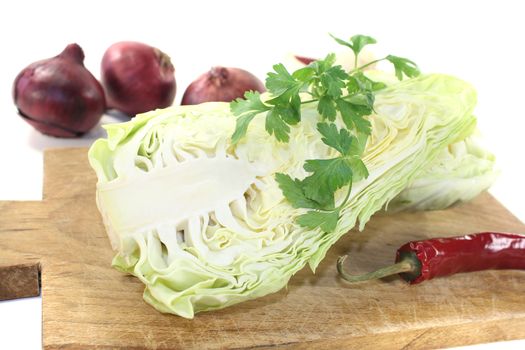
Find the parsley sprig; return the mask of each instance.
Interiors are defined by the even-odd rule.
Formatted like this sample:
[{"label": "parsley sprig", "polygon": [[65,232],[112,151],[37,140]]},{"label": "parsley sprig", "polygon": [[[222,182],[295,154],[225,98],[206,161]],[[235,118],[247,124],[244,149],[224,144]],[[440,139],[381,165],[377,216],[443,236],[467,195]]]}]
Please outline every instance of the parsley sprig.
[{"label": "parsley sprig", "polygon": [[[371,123],[367,118],[373,111],[375,92],[386,87],[384,83],[373,81],[362,72],[364,68],[381,61],[388,61],[393,64],[396,77],[401,80],[405,77],[411,78],[419,75],[419,69],[415,63],[405,58],[390,55],[357,67],[358,57],[364,46],[377,43],[373,37],[357,34],[346,41],[331,35],[336,42],[351,49],[355,55],[354,68],[347,72],[339,65],[335,65],[336,57],[332,52],[323,59],[312,62],[307,66],[290,73],[283,64],[273,65],[273,72],[268,73],[265,84],[271,98],[263,101],[259,93],[251,91],[245,93],[244,98],[233,101],[230,106],[232,112],[237,118],[236,128],[232,136],[232,141],[235,145],[245,136],[250,122],[257,116],[265,112],[265,129],[280,142],[289,142],[291,127],[301,122],[301,104],[317,103],[317,108],[322,120],[317,125],[317,130],[321,134],[323,143],[334,150],[337,156],[326,159],[310,159],[305,161],[304,170],[310,174],[303,179],[293,179],[288,174],[276,173],[276,179],[285,197],[293,207],[309,209],[306,213],[299,216],[297,222],[302,226],[314,229],[318,227],[326,233],[335,230],[342,209],[350,197],[352,183],[368,177],[368,171],[361,158],[371,131]],[[345,198],[339,203],[335,202],[335,192],[347,186]],[[335,122],[339,116],[345,127],[338,128]]]}]

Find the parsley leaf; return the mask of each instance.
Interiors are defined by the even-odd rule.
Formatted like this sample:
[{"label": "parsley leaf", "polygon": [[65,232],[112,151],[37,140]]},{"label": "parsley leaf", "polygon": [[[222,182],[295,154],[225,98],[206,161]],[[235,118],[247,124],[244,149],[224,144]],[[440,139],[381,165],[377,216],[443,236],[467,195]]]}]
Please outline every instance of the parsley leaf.
[{"label": "parsley leaf", "polygon": [[355,55],[357,56],[366,45],[372,44],[376,44],[377,42],[375,39],[369,36],[361,35],[355,35],[350,38],[353,45],[352,50],[353,50]]},{"label": "parsley leaf", "polygon": [[343,70],[341,66],[337,65],[329,68],[319,76],[321,86],[326,90],[326,94],[332,97],[338,97],[342,95],[342,90],[346,85],[344,80],[348,78],[348,74]]},{"label": "parsley leaf", "polygon": [[329,33],[329,34],[337,43],[341,45],[346,46],[351,49],[353,50],[353,44],[349,42],[339,38],[335,37],[333,34]]},{"label": "parsley leaf", "polygon": [[306,82],[308,83],[315,73],[315,69],[309,66],[299,69],[294,72],[293,71],[292,77],[302,82]]},{"label": "parsley leaf", "polygon": [[270,93],[276,96],[281,95],[287,93],[291,93],[291,94],[299,92],[300,89],[304,82],[298,80],[291,75],[287,70],[284,65],[280,63],[273,66],[275,72],[269,72],[267,75],[266,82],[265,86]]},{"label": "parsley leaf", "polygon": [[335,230],[339,217],[340,210],[336,210],[327,212],[317,211],[310,211],[298,217],[297,221],[299,225],[312,229],[319,227],[325,232],[331,232]]},{"label": "parsley leaf", "polygon": [[273,108],[268,112],[266,117],[265,128],[270,135],[274,134],[278,141],[285,142],[289,142],[289,137],[290,129],[288,125],[284,122],[281,116],[278,108]]},{"label": "parsley leaf", "polygon": [[256,115],[256,113],[249,113],[251,114],[246,114],[241,116],[237,118],[236,123],[236,127],[234,132],[232,136],[232,142],[233,144],[237,144],[245,135],[247,131],[247,129],[250,123]]},{"label": "parsley leaf", "polygon": [[341,114],[342,119],[346,126],[350,129],[354,129],[360,133],[369,134],[371,133],[371,124],[368,120],[364,119],[364,115],[368,115],[370,110],[365,106],[351,103],[343,99],[338,99],[336,103]]},{"label": "parsley leaf", "polygon": [[336,55],[333,53],[329,53],[325,58],[321,60],[317,60],[311,63],[309,66],[313,68],[315,72],[319,75],[326,71],[328,68],[332,67],[336,60]]},{"label": "parsley leaf", "polygon": [[322,141],[327,145],[335,149],[340,153],[344,155],[348,155],[350,153],[353,139],[348,130],[344,129],[337,130],[336,124],[321,123],[317,123],[317,128],[321,135],[323,136]]},{"label": "parsley leaf", "polygon": [[246,113],[251,113],[255,111],[258,113],[263,112],[270,108],[262,102],[260,98],[260,93],[256,91],[247,91],[244,95],[244,99],[238,98],[230,104],[230,109],[233,114],[238,116],[243,115]]},{"label": "parsley leaf", "polygon": [[304,169],[311,174],[302,180],[294,180],[281,174],[277,180],[285,196],[294,207],[299,207],[334,211],[339,209],[334,208],[334,197],[337,190],[345,186],[351,186],[352,182],[367,177],[368,172],[360,157],[366,143],[366,136],[361,135],[354,137],[345,127],[339,130],[334,123],[318,123],[317,128],[322,136],[322,141],[328,146],[338,151],[342,156],[328,159],[312,159],[305,162]]},{"label": "parsley leaf", "polygon": [[323,209],[320,205],[305,195],[302,181],[296,179],[292,179],[289,175],[278,173],[274,176],[277,182],[285,197],[290,203],[294,208],[300,208]]},{"label": "parsley leaf", "polygon": [[370,79],[364,75],[364,73],[359,71],[355,73],[352,77],[354,79],[359,91],[377,91],[382,89],[386,87],[386,84],[385,84],[381,82],[376,82]]},{"label": "parsley leaf", "polygon": [[351,76],[350,76],[347,83],[346,88],[349,94],[352,95],[357,93],[361,91],[362,87],[362,86],[357,78],[356,78],[355,74]]},{"label": "parsley leaf", "polygon": [[319,99],[319,100],[317,108],[318,112],[325,118],[331,121],[335,121],[336,116],[337,112],[335,106],[334,100],[329,96],[324,96]]},{"label": "parsley leaf", "polygon": [[402,80],[404,75],[410,78],[419,76],[420,72],[416,64],[412,61],[408,59],[401,57],[389,55],[385,58],[389,61],[394,65],[395,70],[395,74],[398,80]]},{"label": "parsley leaf", "polygon": [[291,125],[295,125],[299,122],[301,117],[300,110],[301,101],[300,96],[296,94],[294,95],[288,96],[288,94],[284,94],[276,98],[266,101],[268,103],[274,105],[272,111],[281,117],[287,124]]},{"label": "parsley leaf", "polygon": [[347,160],[349,164],[352,169],[352,181],[359,181],[359,180],[367,178],[369,174],[367,169],[364,163],[359,157],[360,156],[354,156],[347,158]]},{"label": "parsley leaf", "polygon": [[368,135],[363,133],[357,133],[357,135],[353,138],[349,153],[353,155],[361,156],[364,152],[368,138]]},{"label": "parsley leaf", "polygon": [[232,143],[235,144],[245,135],[249,124],[256,115],[263,112],[267,111],[271,108],[261,101],[259,92],[253,91],[247,91],[244,96],[244,99],[239,98],[230,103],[230,109],[232,113],[238,117],[236,121],[236,127],[233,135],[232,136]]},{"label": "parsley leaf", "polygon": [[305,193],[307,197],[312,199],[323,205],[325,208],[334,206],[334,193],[340,188],[352,182],[352,172],[351,163],[344,157],[337,157],[329,159],[316,159],[306,160],[303,168],[308,172],[313,173],[302,181],[305,185]]},{"label": "parsley leaf", "polygon": [[344,46],[348,47],[354,52],[355,60],[355,66],[357,66],[357,57],[363,48],[367,45],[378,43],[375,39],[369,36],[361,35],[355,35],[350,38],[350,42],[341,39],[334,36],[334,35],[330,34],[331,37],[338,43]]},{"label": "parsley leaf", "polygon": [[[346,81],[349,77],[348,73],[344,71],[342,67],[339,65],[334,66],[335,60],[335,55],[330,54],[324,59],[315,61],[309,65],[313,72],[311,76],[310,86],[312,87],[311,92],[312,96],[318,99],[325,97],[336,98],[341,96],[346,85]],[[331,118],[332,113],[330,113],[328,118]],[[333,117],[335,118],[335,113],[333,113]]]}]

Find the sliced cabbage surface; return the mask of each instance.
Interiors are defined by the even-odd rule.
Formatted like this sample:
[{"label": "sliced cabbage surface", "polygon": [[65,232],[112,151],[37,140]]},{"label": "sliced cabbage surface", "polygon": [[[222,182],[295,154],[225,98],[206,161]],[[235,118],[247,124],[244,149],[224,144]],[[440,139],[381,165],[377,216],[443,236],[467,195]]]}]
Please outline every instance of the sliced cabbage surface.
[{"label": "sliced cabbage surface", "polygon": [[[196,106],[173,107],[142,114],[127,123],[107,125],[108,138],[95,141],[89,152],[89,160],[98,177],[97,204],[116,255],[112,264],[120,270],[133,274],[145,284],[144,299],[160,311],[191,318],[198,312],[217,309],[274,292],[284,287],[292,275],[308,264],[314,271],[332,244],[357,224],[362,229],[371,216],[400,193],[447,147],[471,134],[476,122],[472,114],[477,95],[470,85],[456,78],[444,75],[427,75],[401,82],[377,93],[374,108],[376,113],[368,117],[373,127],[363,157],[370,174],[368,178],[354,183],[350,199],[343,209],[335,231],[328,233],[299,226],[294,220],[306,210],[293,208],[285,199],[274,178],[275,173],[280,172],[301,178],[307,175],[302,166],[305,160],[332,157],[333,153],[321,140],[315,126],[320,120],[315,104],[304,105],[301,123],[291,129],[290,143],[279,143],[265,131],[263,118],[255,118],[243,140],[234,147],[230,141],[236,120],[226,103],[209,103]],[[335,196],[340,203],[345,194],[344,187]]]}]

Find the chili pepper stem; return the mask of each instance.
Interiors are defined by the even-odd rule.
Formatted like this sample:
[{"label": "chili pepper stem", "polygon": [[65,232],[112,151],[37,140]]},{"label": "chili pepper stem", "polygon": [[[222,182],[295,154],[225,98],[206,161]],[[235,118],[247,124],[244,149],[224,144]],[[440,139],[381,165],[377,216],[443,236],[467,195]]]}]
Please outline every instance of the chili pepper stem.
[{"label": "chili pepper stem", "polygon": [[413,272],[416,268],[411,260],[412,259],[404,259],[395,264],[379,269],[375,271],[359,275],[351,275],[344,271],[343,265],[348,255],[344,255],[339,257],[337,261],[337,270],[341,278],[349,282],[358,282],[381,278],[396,274],[407,272]]}]

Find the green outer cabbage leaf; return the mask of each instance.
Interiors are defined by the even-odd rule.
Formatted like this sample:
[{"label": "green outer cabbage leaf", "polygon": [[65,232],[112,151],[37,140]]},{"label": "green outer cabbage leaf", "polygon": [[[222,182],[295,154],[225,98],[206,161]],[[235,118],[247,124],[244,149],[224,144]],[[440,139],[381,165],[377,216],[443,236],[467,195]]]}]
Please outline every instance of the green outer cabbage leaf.
[{"label": "green outer cabbage leaf", "polygon": [[[292,276],[307,264],[314,271],[330,247],[344,234],[357,225],[362,229],[371,216],[405,189],[426,166],[447,146],[468,136],[476,124],[472,114],[476,101],[476,93],[470,85],[456,78],[444,75],[429,75],[404,81],[377,93],[374,114],[368,117],[373,126],[363,158],[370,174],[368,178],[354,183],[351,196],[341,212],[341,217],[334,232],[324,234],[320,229],[310,230],[298,225],[295,219],[306,210],[294,208],[286,201],[274,178],[276,171],[300,178],[307,175],[302,166],[305,160],[331,157],[335,154],[321,140],[315,126],[320,119],[313,104],[304,106],[302,123],[292,128],[289,143],[278,143],[264,129],[264,117],[255,118],[243,140],[234,147],[229,139],[236,125],[226,103],[209,103],[197,106],[174,107],[142,114],[126,123],[107,125],[108,138],[95,141],[89,152],[89,160],[98,177],[97,203],[113,247],[117,252],[112,265],[118,269],[134,275],[145,284],[144,299],[160,311],[191,318],[198,312],[217,309],[274,292],[284,287]],[[345,194],[344,187],[336,195],[336,202],[341,202]]]},{"label": "green outer cabbage leaf", "polygon": [[495,156],[482,147],[479,135],[477,133],[467,137],[466,139],[452,144],[440,152],[433,162],[419,173],[414,181],[388,204],[387,211],[392,212],[397,212],[405,210],[438,210],[447,208],[456,204],[469,201],[490,187],[498,175],[498,171],[495,170]]}]

